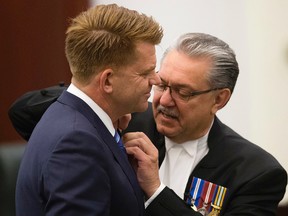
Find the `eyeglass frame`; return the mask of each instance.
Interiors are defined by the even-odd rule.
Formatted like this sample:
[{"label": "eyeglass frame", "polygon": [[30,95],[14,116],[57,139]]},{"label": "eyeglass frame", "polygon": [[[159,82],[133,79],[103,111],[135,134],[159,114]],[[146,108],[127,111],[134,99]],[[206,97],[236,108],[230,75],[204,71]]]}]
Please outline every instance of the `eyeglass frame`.
[{"label": "eyeglass frame", "polygon": [[[172,92],[174,92],[180,97],[178,97],[180,100],[188,102],[192,96],[193,97],[199,95],[208,93],[212,91],[220,90],[225,88],[226,87],[217,88],[213,88],[205,90],[200,91],[196,91],[188,92],[187,90],[187,95],[181,94],[180,95],[179,90],[181,90],[181,88],[174,87],[170,85],[168,85],[164,83],[159,83],[161,84],[155,84],[154,87],[159,88],[155,90],[162,93],[165,92],[169,87],[169,91],[171,98],[173,98],[175,101],[175,97],[173,97]],[[177,101],[177,98],[176,99]]]}]

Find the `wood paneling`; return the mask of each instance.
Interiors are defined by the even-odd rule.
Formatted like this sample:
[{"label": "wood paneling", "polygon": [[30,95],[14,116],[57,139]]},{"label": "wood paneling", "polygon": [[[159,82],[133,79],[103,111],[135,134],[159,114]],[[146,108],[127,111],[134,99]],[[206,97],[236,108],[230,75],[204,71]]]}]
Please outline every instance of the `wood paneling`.
[{"label": "wood paneling", "polygon": [[70,83],[70,71],[65,56],[64,48],[65,34],[66,29],[69,22],[69,18],[74,17],[80,12],[87,9],[89,4],[87,0],[27,0],[23,1],[15,0],[1,0],[0,5],[0,65],[0,70],[1,74],[0,85],[0,143],[12,142],[22,140],[20,136],[16,133],[9,120],[7,112],[13,101],[23,94],[28,91],[55,85],[62,81],[66,83]]}]

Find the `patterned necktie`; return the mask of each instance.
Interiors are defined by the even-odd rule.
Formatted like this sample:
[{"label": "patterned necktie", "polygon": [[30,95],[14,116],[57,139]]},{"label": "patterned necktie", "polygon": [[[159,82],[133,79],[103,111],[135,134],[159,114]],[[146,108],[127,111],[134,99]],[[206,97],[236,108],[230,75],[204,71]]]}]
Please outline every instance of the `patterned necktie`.
[{"label": "patterned necktie", "polygon": [[122,141],[122,140],[118,132],[116,130],[115,133],[114,137],[119,147],[126,156],[127,154],[127,153]]}]

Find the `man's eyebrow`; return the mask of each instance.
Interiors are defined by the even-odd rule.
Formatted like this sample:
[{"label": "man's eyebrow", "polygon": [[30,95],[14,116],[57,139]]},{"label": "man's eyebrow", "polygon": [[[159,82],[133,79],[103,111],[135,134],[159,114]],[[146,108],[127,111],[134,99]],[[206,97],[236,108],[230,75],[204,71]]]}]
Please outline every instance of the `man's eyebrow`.
[{"label": "man's eyebrow", "polygon": [[[178,88],[186,88],[191,89],[191,86],[187,84],[173,84],[173,83],[170,85]],[[161,80],[161,82],[162,82],[166,84],[169,83],[163,79],[163,78],[159,76]]]}]

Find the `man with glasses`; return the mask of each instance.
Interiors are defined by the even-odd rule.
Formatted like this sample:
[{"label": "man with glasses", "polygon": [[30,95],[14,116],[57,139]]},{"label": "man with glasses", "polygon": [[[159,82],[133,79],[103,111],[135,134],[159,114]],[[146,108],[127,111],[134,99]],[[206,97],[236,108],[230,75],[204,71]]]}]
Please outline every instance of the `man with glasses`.
[{"label": "man with glasses", "polygon": [[[234,89],[239,71],[238,64],[233,50],[224,42],[210,35],[198,33],[183,34],[164,54],[158,74],[162,82],[154,86],[153,115],[151,108],[144,113],[138,113],[133,115],[127,131],[141,131],[145,133],[126,133],[123,137],[128,154],[133,157],[132,163],[137,174],[139,183],[146,195],[146,214],[151,216],[166,215],[210,215],[275,215],[278,204],[283,197],[287,181],[287,174],[276,159],[259,147],[246,140],[220,121],[216,116],[217,111],[223,108],[229,100]],[[159,152],[159,163],[158,158],[157,148]]]},{"label": "man with glasses", "polygon": [[[285,171],[275,158],[265,151],[242,137],[220,121],[216,116],[217,111],[223,108],[229,100],[234,89],[239,71],[238,65],[234,52],[226,43],[211,35],[200,33],[189,33],[181,36],[164,54],[158,74],[162,82],[154,86],[154,98],[147,111],[143,113],[134,113],[123,138],[129,158],[135,170],[139,183],[146,195],[146,215],[154,216],[223,215],[249,215],[258,216],[275,215],[278,203],[283,198],[287,181],[287,175]],[[37,110],[42,100],[43,106],[47,106],[47,98],[38,95],[40,91],[36,91],[29,96],[38,97],[36,105],[30,104],[28,99],[20,99],[12,108],[10,114],[11,119],[19,133],[23,135],[27,128],[34,129],[27,124],[38,117],[24,110],[24,106]]]}]

